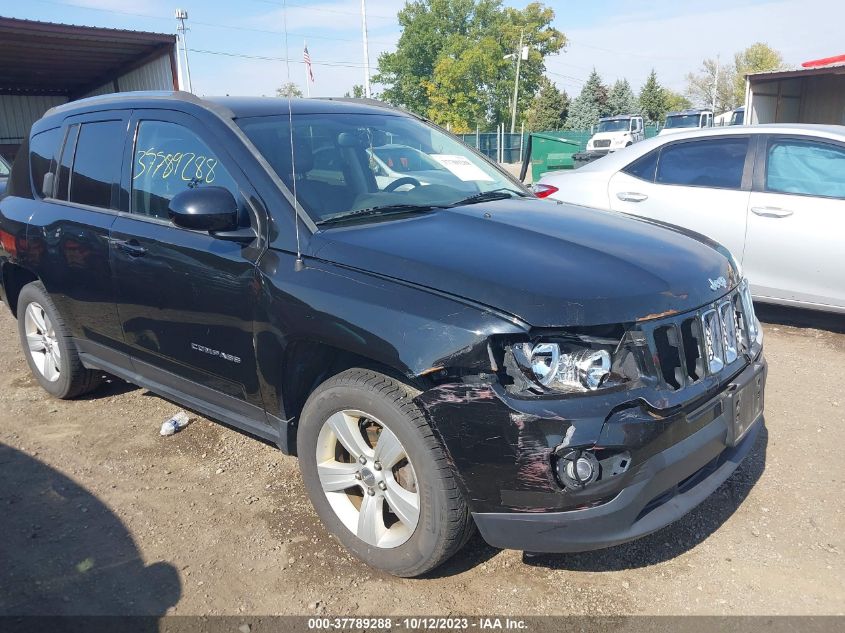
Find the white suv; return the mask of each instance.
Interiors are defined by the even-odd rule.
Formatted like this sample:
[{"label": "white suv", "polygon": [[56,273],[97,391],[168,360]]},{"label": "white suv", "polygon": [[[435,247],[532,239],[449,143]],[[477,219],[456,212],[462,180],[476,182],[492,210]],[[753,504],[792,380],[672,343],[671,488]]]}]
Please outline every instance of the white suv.
[{"label": "white suv", "polygon": [[619,115],[600,118],[596,133],[588,140],[586,150],[604,153],[612,152],[630,145],[644,139],[644,128],[643,117],[636,115]]}]

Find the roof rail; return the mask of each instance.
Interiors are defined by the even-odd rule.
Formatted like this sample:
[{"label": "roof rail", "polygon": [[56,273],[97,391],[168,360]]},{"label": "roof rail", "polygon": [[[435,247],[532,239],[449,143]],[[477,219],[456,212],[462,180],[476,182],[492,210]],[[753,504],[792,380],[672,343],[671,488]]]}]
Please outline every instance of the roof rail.
[{"label": "roof rail", "polygon": [[219,106],[211,104],[192,93],[185,91],[128,91],[111,93],[79,99],[55,106],[46,111],[43,116],[45,117],[82,107],[93,105],[108,104],[130,98],[149,99],[178,100],[193,103],[209,109],[219,110]]}]

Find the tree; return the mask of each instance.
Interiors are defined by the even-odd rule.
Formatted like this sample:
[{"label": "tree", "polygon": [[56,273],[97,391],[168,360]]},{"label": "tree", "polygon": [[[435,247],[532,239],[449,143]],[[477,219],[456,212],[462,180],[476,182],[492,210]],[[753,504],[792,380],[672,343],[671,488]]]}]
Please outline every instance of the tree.
[{"label": "tree", "polygon": [[607,111],[609,115],[630,114],[636,113],[638,109],[638,105],[637,100],[631,89],[629,82],[626,79],[616,80],[608,95],[607,104]]},{"label": "tree", "polygon": [[344,94],[344,98],[350,98],[361,99],[365,98],[365,90],[363,85],[359,84],[354,84],[351,93],[348,91]]},{"label": "tree", "polygon": [[518,111],[525,112],[543,76],[545,56],[559,51],[566,43],[564,35],[549,25],[554,19],[554,11],[538,2],[532,2],[521,10],[502,6],[501,0],[411,0],[398,12],[398,20],[402,31],[396,50],[379,56],[379,71],[373,80],[387,87],[381,95],[386,101],[428,116],[437,123],[450,126],[456,132],[474,130],[477,124],[485,125],[509,119],[515,76],[516,60],[503,58],[517,51],[520,35],[524,33],[524,45],[529,46],[528,59],[521,62]]},{"label": "tree", "polygon": [[685,96],[669,89],[664,89],[666,98],[667,112],[679,111],[691,108],[693,105],[691,101]]},{"label": "tree", "polygon": [[764,43],[758,42],[735,54],[734,59],[735,74],[733,79],[734,103],[741,104],[745,102],[746,74],[782,69],[784,65],[782,55],[776,50]]},{"label": "tree", "polygon": [[278,97],[283,97],[300,98],[304,96],[301,90],[298,85],[292,82],[287,82],[275,91]]},{"label": "tree", "polygon": [[739,102],[735,99],[734,88],[734,82],[735,68],[729,64],[723,64],[717,59],[705,59],[699,72],[687,74],[687,81],[688,85],[686,94],[696,105],[709,108],[713,106],[715,114],[735,108]]},{"label": "tree", "polygon": [[652,69],[640,92],[639,99],[639,108],[645,117],[647,121],[654,123],[662,123],[669,108],[667,95],[667,91],[660,85],[657,79],[656,72]]},{"label": "tree", "polygon": [[602,82],[600,77],[594,68],[577,98],[571,103],[566,122],[566,129],[588,129],[597,123],[599,118],[608,114],[608,89]]},{"label": "tree", "polygon": [[526,124],[530,131],[558,130],[563,129],[569,106],[569,98],[565,91],[560,91],[547,77],[541,77],[540,82],[540,87],[533,99],[527,113]]}]

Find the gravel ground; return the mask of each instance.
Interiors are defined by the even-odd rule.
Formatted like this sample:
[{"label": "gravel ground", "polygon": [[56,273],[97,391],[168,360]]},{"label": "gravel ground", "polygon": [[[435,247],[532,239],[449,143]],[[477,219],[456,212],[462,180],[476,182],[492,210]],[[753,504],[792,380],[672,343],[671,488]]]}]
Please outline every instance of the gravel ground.
[{"label": "gravel ground", "polygon": [[15,322],[0,305],[0,336],[6,343],[0,367],[0,614],[104,613],[401,615],[406,614],[530,615],[535,614],[845,614],[845,516],[845,459],[841,451],[845,441],[845,334],[841,319],[769,310],[763,313],[770,371],[767,395],[767,426],[750,457],[711,498],[678,523],[632,544],[580,555],[532,556],[490,548],[476,537],[463,552],[427,579],[398,580],[363,566],[349,556],[324,532],[305,495],[295,459],[265,444],[197,416],[186,430],[172,437],[159,437],[159,425],[179,408],[145,390],[113,381],[87,398],[71,402],[51,400],[31,378],[19,349]]}]

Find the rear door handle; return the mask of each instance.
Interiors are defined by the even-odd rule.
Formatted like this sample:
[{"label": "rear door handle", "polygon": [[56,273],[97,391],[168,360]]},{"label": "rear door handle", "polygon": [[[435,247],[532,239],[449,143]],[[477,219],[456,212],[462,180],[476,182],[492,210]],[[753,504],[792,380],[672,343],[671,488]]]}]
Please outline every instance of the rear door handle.
[{"label": "rear door handle", "polygon": [[112,240],[112,243],[126,253],[131,257],[141,257],[147,254],[147,250],[141,246],[137,240],[133,239],[129,240]]},{"label": "rear door handle", "polygon": [[776,207],[752,207],[751,211],[759,216],[777,218],[784,218],[792,215],[794,211]]},{"label": "rear door handle", "polygon": [[640,202],[644,201],[649,197],[645,194],[634,192],[618,192],[616,195],[618,199],[622,201],[633,202]]}]

